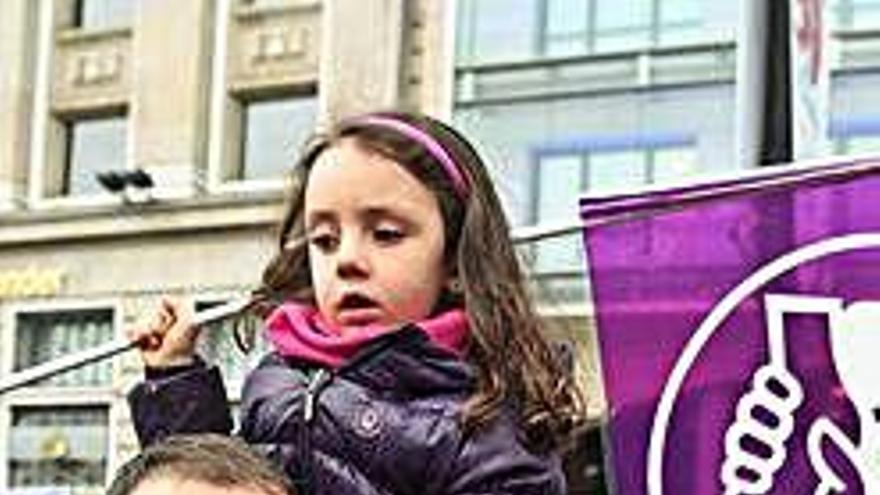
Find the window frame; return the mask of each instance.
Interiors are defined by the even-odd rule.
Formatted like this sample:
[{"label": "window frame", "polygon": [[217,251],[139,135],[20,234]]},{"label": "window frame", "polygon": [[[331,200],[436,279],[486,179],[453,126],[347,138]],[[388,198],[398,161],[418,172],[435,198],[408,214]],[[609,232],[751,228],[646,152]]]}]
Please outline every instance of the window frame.
[{"label": "window frame", "polygon": [[64,116],[59,118],[60,123],[63,127],[63,138],[60,168],[60,182],[57,186],[57,198],[79,198],[101,196],[107,195],[103,190],[95,193],[73,194],[71,188],[73,173],[75,126],[82,123],[118,121],[122,122],[124,138],[122,154],[123,158],[122,163],[112,166],[111,170],[129,170],[129,157],[131,126],[130,119],[127,112],[118,110],[109,110],[92,113],[84,113]]},{"label": "window frame", "polygon": [[[136,14],[136,7],[133,6],[136,0],[123,0],[133,4],[130,8],[129,22],[119,22],[123,17],[105,18],[103,23],[93,24],[84,24],[86,4],[89,2],[99,1],[97,0],[72,0],[71,27],[75,29],[89,31],[108,31],[122,29],[130,29],[134,23],[134,17]],[[99,0],[105,2],[108,0]]]},{"label": "window frame", "polygon": [[[656,180],[655,157],[657,151],[672,149],[692,149],[696,158],[700,157],[696,131],[643,131],[600,134],[588,134],[564,138],[558,141],[544,142],[532,147],[530,151],[531,162],[527,219],[527,225],[536,225],[543,222],[554,222],[558,220],[539,218],[542,174],[542,160],[552,157],[574,157],[578,159],[580,168],[580,196],[590,191],[589,177],[592,158],[599,154],[622,152],[638,152],[641,160],[646,182],[632,187],[641,188],[654,184]],[[582,274],[583,266],[535,271],[539,265],[539,257],[540,243],[531,244],[529,253],[532,258],[532,268],[528,271],[531,276],[555,278]],[[646,232],[648,241],[650,241],[650,232]]]},{"label": "window frame", "polygon": [[[536,0],[528,6],[535,9],[531,31],[534,38],[529,52],[518,53],[512,60],[530,60],[536,58],[559,58],[622,53],[629,53],[660,48],[707,44],[734,41],[714,35],[701,36],[683,43],[672,41],[676,38],[664,32],[667,24],[662,0],[649,0],[647,16],[634,25],[638,28],[630,31],[623,26],[603,28],[604,37],[598,32],[601,7],[600,0],[585,0],[585,15],[579,29],[563,33],[552,30],[550,26],[552,3],[565,0]],[[457,62],[467,65],[505,61],[510,61],[510,57],[504,57],[500,61],[490,56],[486,61],[479,55],[482,51],[477,27],[479,23],[478,9],[474,7],[476,0],[458,0],[460,13],[457,20],[458,30],[458,38],[462,40],[455,50]],[[602,39],[615,32],[622,34],[629,33],[634,37],[642,38],[642,42],[628,43],[624,46],[604,48],[597,48],[602,44]],[[555,53],[550,49],[562,41],[564,36],[566,46],[580,45],[582,50],[567,50]],[[680,25],[675,28],[676,33],[681,32],[683,27],[694,28]]]},{"label": "window frame", "polygon": [[[312,129],[307,135],[313,133],[316,126],[318,114],[317,110],[318,102],[315,88],[303,88],[294,89],[288,92],[246,95],[238,98],[238,107],[239,131],[238,138],[239,146],[237,152],[236,165],[233,171],[233,176],[228,180],[248,183],[255,183],[271,181],[284,178],[283,174],[273,178],[247,178],[248,163],[246,162],[247,144],[250,128],[249,121],[250,111],[253,105],[258,105],[282,102],[304,103],[307,101],[315,106],[315,110]],[[296,159],[297,154],[295,150],[291,158]]]},{"label": "window frame", "polygon": [[[20,401],[4,407],[0,415],[2,437],[8,442],[14,429],[12,422],[14,417],[13,410],[27,408],[33,409],[52,410],[59,407],[71,407],[101,409],[105,411],[107,416],[106,432],[104,447],[104,477],[101,485],[86,485],[72,486],[73,491],[100,489],[106,486],[112,480],[115,469],[113,465],[115,434],[113,425],[117,423],[118,419],[114,417],[114,407],[112,403],[108,402],[90,401],[57,403],[59,402],[43,403],[42,401],[31,400],[27,401]],[[2,466],[0,470],[3,490],[12,490],[26,488],[35,488],[39,486],[32,486],[11,487],[11,480],[12,473],[10,468],[11,456],[8,447],[8,443],[4,443],[2,451]],[[71,485],[57,485],[65,488]]]},{"label": "window frame", "polygon": [[45,140],[42,145],[46,151],[45,158],[38,162],[31,162],[28,173],[30,185],[30,206],[37,210],[75,207],[105,206],[117,204],[121,201],[121,196],[101,190],[93,194],[71,195],[64,192],[70,188],[66,183],[72,157],[71,152],[72,140],[71,125],[77,121],[97,120],[108,118],[125,118],[125,141],[124,162],[119,166],[119,170],[131,170],[133,166],[131,149],[133,138],[133,130],[128,106],[123,104],[68,112],[57,112],[48,115]]},{"label": "window frame", "polygon": [[[109,483],[116,468],[120,435],[119,428],[114,427],[121,421],[125,404],[119,401],[118,386],[114,386],[121,372],[122,366],[118,358],[111,362],[111,379],[107,384],[98,386],[29,386],[0,395],[0,438],[9,440],[12,428],[13,409],[20,407],[41,407],[64,406],[101,407],[106,408],[108,421],[105,448],[106,457],[105,484]],[[17,327],[17,318],[20,313],[47,313],[84,310],[112,310],[113,338],[121,338],[123,325],[122,302],[116,299],[104,298],[100,299],[47,300],[31,302],[11,302],[3,311],[2,319],[3,327],[10,330],[0,335],[2,369],[5,376],[9,376],[14,368]],[[0,449],[0,487],[8,488],[10,483],[10,454],[7,443],[3,443]]]},{"label": "window frame", "polygon": [[[246,107],[251,103],[302,97],[313,99],[315,107],[314,123],[308,134],[312,134],[317,130],[320,119],[320,96],[317,80],[312,82],[260,90],[252,90],[230,91],[225,93],[221,112],[214,118],[220,118],[221,124],[213,133],[219,133],[219,136],[212,136],[211,140],[219,140],[219,155],[209,160],[209,172],[208,190],[215,193],[238,192],[282,191],[287,178],[283,173],[277,177],[244,179],[244,165],[245,142],[247,132],[246,115]],[[299,154],[293,153],[294,159]]]},{"label": "window frame", "polygon": [[[880,113],[875,114],[869,114],[851,115],[839,117],[832,117],[829,122],[828,135],[829,146],[833,152],[840,154],[851,154],[848,150],[850,141],[855,138],[867,138],[880,139]],[[880,155],[880,147],[876,153],[867,153],[873,156]],[[866,154],[864,152],[856,154]]]},{"label": "window frame", "polygon": [[[211,306],[223,304],[238,298],[242,297],[240,292],[238,293],[210,293],[198,294],[192,298],[192,308],[194,312],[208,308],[200,308],[200,306]],[[232,381],[226,376],[224,368],[218,363],[211,362],[211,364],[217,364],[223,373],[223,381],[227,391],[228,399],[230,405],[238,405],[241,399],[241,389],[247,376],[246,372],[241,375],[240,380]],[[242,359],[246,361],[253,360],[255,361],[262,358],[264,354],[249,354],[247,355],[241,354]],[[258,346],[252,352],[260,352],[261,350]]]}]

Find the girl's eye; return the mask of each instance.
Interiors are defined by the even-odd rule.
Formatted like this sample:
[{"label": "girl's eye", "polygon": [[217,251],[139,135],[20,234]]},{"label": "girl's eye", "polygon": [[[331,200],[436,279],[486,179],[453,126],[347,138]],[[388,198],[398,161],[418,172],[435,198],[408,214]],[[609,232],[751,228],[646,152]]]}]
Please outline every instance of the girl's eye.
[{"label": "girl's eye", "polygon": [[329,233],[313,234],[308,241],[319,250],[323,252],[328,252],[333,250],[338,244],[338,238],[334,235]]},{"label": "girl's eye", "polygon": [[391,244],[396,243],[403,239],[405,235],[403,231],[397,228],[385,227],[381,227],[374,229],[373,234],[374,239],[379,242],[385,244]]}]

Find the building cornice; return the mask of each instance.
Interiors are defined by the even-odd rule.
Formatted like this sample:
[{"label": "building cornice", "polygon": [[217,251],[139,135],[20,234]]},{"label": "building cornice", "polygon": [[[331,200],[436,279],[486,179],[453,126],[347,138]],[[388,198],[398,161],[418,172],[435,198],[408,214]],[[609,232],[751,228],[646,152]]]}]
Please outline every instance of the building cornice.
[{"label": "building cornice", "polygon": [[0,248],[36,244],[156,235],[262,227],[268,228],[279,221],[282,211],[282,193],[278,191],[267,191],[258,193],[218,195],[134,204],[122,203],[102,206],[9,212],[0,217]]}]

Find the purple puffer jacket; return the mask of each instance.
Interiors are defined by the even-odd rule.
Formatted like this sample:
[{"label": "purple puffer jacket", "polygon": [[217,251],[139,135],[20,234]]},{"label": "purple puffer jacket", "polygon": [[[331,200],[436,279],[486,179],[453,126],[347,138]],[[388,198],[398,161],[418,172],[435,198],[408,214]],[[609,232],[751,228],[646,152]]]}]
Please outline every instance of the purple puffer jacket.
[{"label": "purple puffer jacket", "polygon": [[[332,371],[271,354],[248,376],[243,393],[240,435],[249,443],[260,446],[301,488],[301,493],[369,495],[474,495],[478,494],[557,495],[565,493],[565,482],[557,455],[532,453],[521,444],[515,420],[509,410],[477,434],[463,437],[457,420],[462,403],[472,390],[474,377],[469,366],[445,351],[434,346],[420,329],[412,327],[376,339],[340,369]],[[218,370],[201,365],[151,377],[131,391],[129,398],[137,432],[143,446],[173,433],[206,432],[228,433],[232,427]]]}]

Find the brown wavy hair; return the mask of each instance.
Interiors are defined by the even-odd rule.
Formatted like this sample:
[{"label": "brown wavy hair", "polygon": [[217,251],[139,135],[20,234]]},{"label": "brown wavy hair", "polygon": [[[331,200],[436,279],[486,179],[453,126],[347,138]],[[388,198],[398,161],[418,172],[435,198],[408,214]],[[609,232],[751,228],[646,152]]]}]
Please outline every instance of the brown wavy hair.
[{"label": "brown wavy hair", "polygon": [[170,435],[162,441],[151,445],[119,468],[105,495],[130,495],[145,482],[165,479],[177,482],[188,481],[204,483],[219,489],[246,488],[265,495],[296,495],[296,490],[280,471],[264,457],[239,438],[215,434]]},{"label": "brown wavy hair", "polygon": [[584,401],[571,373],[565,370],[543,335],[540,322],[533,308],[510,235],[510,229],[485,165],[469,142],[453,128],[431,117],[407,113],[388,112],[369,114],[402,121],[428,134],[447,152],[458,166],[470,188],[463,199],[457,192],[443,168],[422,144],[396,130],[355,118],[343,121],[312,140],[293,170],[292,194],[278,233],[278,251],[265,270],[259,294],[314,303],[307,249],[303,249],[305,192],[310,171],[317,157],[325,150],[345,139],[352,139],[363,149],[398,163],[436,195],[444,224],[446,244],[444,250],[446,265],[460,282],[461,290],[442,294],[437,309],[456,305],[465,309],[471,329],[471,339],[466,358],[476,371],[476,389],[465,405],[461,419],[466,433],[473,433],[496,417],[505,404],[514,404],[527,442],[534,447],[554,448],[569,438],[584,421]]}]

